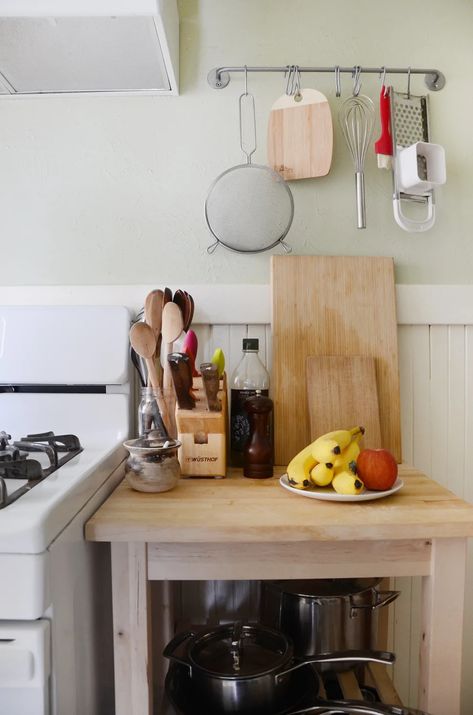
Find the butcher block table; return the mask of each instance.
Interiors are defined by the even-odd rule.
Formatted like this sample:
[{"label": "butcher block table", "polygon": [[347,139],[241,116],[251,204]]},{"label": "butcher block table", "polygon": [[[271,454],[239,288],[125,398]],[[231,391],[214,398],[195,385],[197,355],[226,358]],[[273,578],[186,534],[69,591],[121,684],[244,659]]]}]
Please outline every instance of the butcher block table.
[{"label": "butcher block table", "polygon": [[275,478],[264,480],[245,479],[239,470],[230,470],[225,480],[181,479],[177,489],[161,494],[147,494],[134,491],[123,481],[86,525],[87,540],[111,542],[116,696],[116,715],[150,715],[153,711],[150,617],[150,580],[284,579],[422,576],[422,625],[420,651],[419,708],[433,715],[459,715],[464,591],[467,537],[473,536],[473,507],[423,474],[403,464],[398,469],[405,486],[393,496],[374,501],[339,503],[305,498],[282,489],[278,481],[285,468],[275,468]]}]

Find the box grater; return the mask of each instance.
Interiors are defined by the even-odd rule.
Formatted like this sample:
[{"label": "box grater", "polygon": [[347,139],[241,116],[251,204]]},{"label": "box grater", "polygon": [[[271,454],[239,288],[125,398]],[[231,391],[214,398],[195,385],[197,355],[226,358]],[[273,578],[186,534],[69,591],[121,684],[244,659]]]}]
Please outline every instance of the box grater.
[{"label": "box grater", "polygon": [[[429,142],[428,97],[395,92],[391,86],[390,90],[391,108],[391,129],[393,140],[393,206],[395,219],[399,226],[408,232],[418,232],[428,230],[435,221],[435,207],[433,190],[426,191],[423,196],[408,194],[402,191],[399,180],[399,173],[398,150],[412,145],[418,142]],[[424,204],[427,208],[426,215],[420,218],[407,216],[404,212],[404,204]],[[418,156],[418,173],[420,178],[427,178],[427,166],[425,157]]]}]

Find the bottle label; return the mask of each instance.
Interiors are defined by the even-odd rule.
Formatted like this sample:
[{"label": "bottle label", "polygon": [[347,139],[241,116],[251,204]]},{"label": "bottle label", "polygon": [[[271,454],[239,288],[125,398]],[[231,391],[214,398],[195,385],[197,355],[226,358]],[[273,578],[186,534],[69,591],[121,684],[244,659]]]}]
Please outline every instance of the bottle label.
[{"label": "bottle label", "polygon": [[[235,453],[243,453],[245,445],[248,440],[250,431],[250,427],[247,413],[243,405],[247,399],[256,395],[256,390],[231,389],[231,410],[230,431],[231,451]],[[261,395],[268,396],[270,391],[267,389],[257,390]]]}]

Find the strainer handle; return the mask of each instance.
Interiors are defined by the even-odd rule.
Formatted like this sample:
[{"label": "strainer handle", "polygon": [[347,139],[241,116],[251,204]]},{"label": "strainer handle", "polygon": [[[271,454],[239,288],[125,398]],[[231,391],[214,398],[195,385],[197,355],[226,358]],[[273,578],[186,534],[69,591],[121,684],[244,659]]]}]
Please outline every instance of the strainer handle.
[{"label": "strainer handle", "polygon": [[[254,96],[246,92],[239,96],[239,117],[240,139],[240,146],[242,151],[245,155],[247,160],[247,164],[251,164],[251,158],[257,148],[256,133],[256,128],[255,107]],[[245,139],[244,135],[243,118],[246,111],[248,121],[245,123],[245,127],[249,130],[250,135]]]}]

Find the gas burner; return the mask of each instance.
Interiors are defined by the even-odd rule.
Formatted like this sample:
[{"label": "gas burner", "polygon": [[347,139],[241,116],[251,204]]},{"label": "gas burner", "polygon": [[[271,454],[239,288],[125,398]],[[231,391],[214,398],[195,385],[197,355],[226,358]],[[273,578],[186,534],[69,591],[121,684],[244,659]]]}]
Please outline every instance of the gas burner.
[{"label": "gas burner", "polygon": [[[9,505],[83,450],[77,436],[71,434],[61,435],[55,435],[52,431],[28,435],[10,444],[11,436],[4,431],[0,431],[0,509]],[[26,482],[9,493],[4,479],[26,480]],[[48,464],[44,467],[39,460],[30,457],[31,452],[44,454]]]}]

